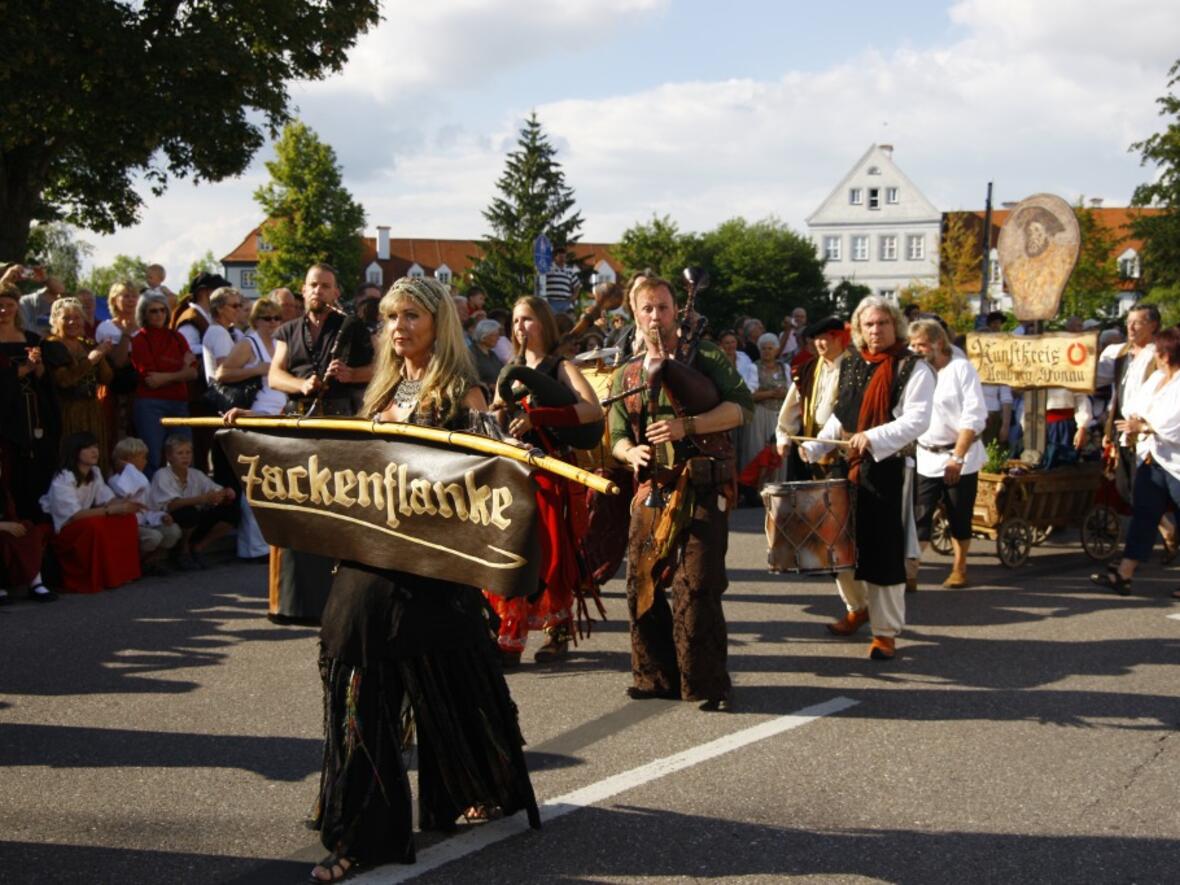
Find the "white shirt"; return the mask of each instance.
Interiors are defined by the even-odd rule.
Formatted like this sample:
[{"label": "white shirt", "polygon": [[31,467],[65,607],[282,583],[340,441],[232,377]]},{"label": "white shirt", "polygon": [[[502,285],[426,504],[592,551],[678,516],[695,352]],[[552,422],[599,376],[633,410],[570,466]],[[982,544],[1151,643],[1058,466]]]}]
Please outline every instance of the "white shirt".
[{"label": "white shirt", "polygon": [[[184,323],[177,330],[186,340],[191,351],[199,357],[202,353],[202,339],[198,329],[193,323]],[[190,301],[190,306],[204,317],[211,329],[214,325],[210,312],[202,306]]]},{"label": "white shirt", "polygon": [[228,356],[237,340],[236,329],[232,332],[222,325],[214,323],[207,329],[202,342],[202,353],[205,371],[205,376],[210,382],[214,379],[218,364]]},{"label": "white shirt", "polygon": [[1011,389],[1008,385],[990,384],[981,384],[985,405],[988,412],[1000,412],[1003,406],[1013,404],[1013,397]]},{"label": "white shirt", "polygon": [[[261,376],[262,386],[250,407],[250,411],[256,412],[267,415],[278,415],[282,413],[287,401],[287,395],[270,387],[267,375]],[[273,362],[273,350],[268,350],[257,331],[252,330],[243,337],[251,343],[251,356],[245,367],[255,367],[264,361]],[[265,360],[260,358],[259,354],[265,355]]]},{"label": "white shirt", "polygon": [[757,366],[744,351],[739,349],[736,354],[736,360],[735,367],[737,372],[751,392],[757,391],[758,385],[758,373]]},{"label": "white shirt", "polygon": [[188,467],[186,482],[182,483],[169,464],[165,464],[153,475],[149,497],[150,506],[154,509],[167,510],[167,504],[175,499],[196,497],[212,491],[219,491],[222,487],[196,468]]},{"label": "white shirt", "polygon": [[39,501],[42,510],[53,519],[55,531],[59,533],[68,521],[77,513],[83,510],[102,506],[114,499],[115,495],[104,481],[100,469],[96,466],[91,468],[91,482],[79,485],[73,472],[69,470],[61,470],[54,478],[47,494],[41,497]]},{"label": "white shirt", "polygon": [[[917,468],[919,475],[930,477],[942,477],[953,451],[933,452],[924,447],[954,446],[961,430],[973,430],[977,435],[983,432],[987,419],[987,411],[979,375],[970,361],[964,358],[955,358],[935,374],[937,378],[932,401],[932,412],[929,427],[918,439]],[[968,450],[961,472],[966,475],[978,472],[986,460],[984,447],[977,437]]]},{"label": "white shirt", "polygon": [[162,524],[165,516],[164,511],[152,509],[149,499],[150,482],[144,474],[132,464],[126,463],[121,472],[113,473],[108,484],[109,488],[117,497],[141,504],[149,509],[136,513],[137,520],[140,525],[153,526]]},{"label": "white shirt", "polygon": [[126,334],[124,330],[111,319],[107,319],[98,325],[96,330],[95,337],[96,343],[100,344],[105,341],[109,341],[114,345],[118,345]]},{"label": "white shirt", "polygon": [[1162,388],[1157,390],[1166,377],[1162,371],[1156,371],[1140,387],[1126,414],[1137,416],[1145,420],[1151,428],[1151,432],[1140,434],[1136,453],[1141,460],[1149,454],[1171,477],[1180,479],[1180,373],[1176,374]]},{"label": "white shirt", "polygon": [[1073,409],[1075,421],[1078,427],[1088,426],[1093,416],[1089,395],[1074,392],[1064,388],[1048,388],[1046,408],[1050,410],[1065,409]]},{"label": "white shirt", "polygon": [[[817,357],[819,364],[816,370],[818,377],[812,379],[817,385],[815,390],[814,407],[816,427],[821,428],[826,424],[831,415],[836,403],[840,366],[848,351],[844,350],[834,362]],[[798,434],[802,427],[801,393],[797,385],[792,385],[780,410],[778,423],[776,427],[776,442],[784,446],[789,440],[789,436]]]},{"label": "white shirt", "polygon": [[[894,420],[865,431],[870,443],[870,452],[874,460],[879,462],[897,453],[916,440],[928,427],[931,419],[932,401],[936,380],[933,370],[924,360],[919,360],[906,384],[898,403],[892,411]],[[833,413],[817,436],[823,439],[839,439],[842,435],[842,428],[838,417]],[[809,461],[816,462],[833,447],[824,443],[810,442],[801,445]]]}]

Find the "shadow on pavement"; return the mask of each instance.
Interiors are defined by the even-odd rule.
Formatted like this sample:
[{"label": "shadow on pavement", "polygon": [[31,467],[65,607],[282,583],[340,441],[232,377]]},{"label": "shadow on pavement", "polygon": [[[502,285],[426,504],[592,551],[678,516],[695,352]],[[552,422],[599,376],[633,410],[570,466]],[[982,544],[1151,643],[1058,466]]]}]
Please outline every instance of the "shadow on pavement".
[{"label": "shadow on pavement", "polygon": [[[144,582],[95,596],[63,597],[56,603],[22,613],[21,629],[9,631],[5,638],[6,663],[0,670],[0,694],[62,696],[104,693],[184,693],[198,687],[190,680],[164,678],[169,671],[218,665],[225,660],[229,646],[248,641],[286,641],[316,636],[314,628],[274,628],[265,621],[266,601],[234,593],[204,592],[173,593],[165,581],[150,585]],[[234,628],[242,620],[259,626],[245,629]],[[53,650],[51,667],[45,663],[46,649]],[[79,617],[79,607],[91,607],[85,617]]]},{"label": "shadow on pavement", "polygon": [[0,758],[6,766],[47,766],[53,768],[235,768],[256,773],[270,780],[299,782],[320,768],[322,745],[321,740],[286,737],[224,736],[219,735],[11,723],[0,723]]}]

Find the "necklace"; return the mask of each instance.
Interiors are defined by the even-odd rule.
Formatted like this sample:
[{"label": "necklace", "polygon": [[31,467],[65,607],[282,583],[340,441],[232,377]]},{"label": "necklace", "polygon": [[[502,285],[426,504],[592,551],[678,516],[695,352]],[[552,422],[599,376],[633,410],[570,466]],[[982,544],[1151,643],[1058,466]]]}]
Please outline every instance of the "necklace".
[{"label": "necklace", "polygon": [[423,382],[423,379],[414,380],[403,378],[398,385],[394,392],[394,404],[400,408],[408,408],[416,405],[418,401]]}]

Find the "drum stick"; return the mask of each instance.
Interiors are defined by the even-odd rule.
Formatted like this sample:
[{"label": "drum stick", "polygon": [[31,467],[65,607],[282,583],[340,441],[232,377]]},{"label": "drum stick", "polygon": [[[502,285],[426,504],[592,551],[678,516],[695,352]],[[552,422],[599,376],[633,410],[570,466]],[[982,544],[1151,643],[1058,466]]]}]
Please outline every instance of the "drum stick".
[{"label": "drum stick", "polygon": [[830,445],[842,447],[846,447],[850,446],[850,441],[834,439],[829,439],[807,436],[789,436],[788,438],[793,442],[817,442]]}]

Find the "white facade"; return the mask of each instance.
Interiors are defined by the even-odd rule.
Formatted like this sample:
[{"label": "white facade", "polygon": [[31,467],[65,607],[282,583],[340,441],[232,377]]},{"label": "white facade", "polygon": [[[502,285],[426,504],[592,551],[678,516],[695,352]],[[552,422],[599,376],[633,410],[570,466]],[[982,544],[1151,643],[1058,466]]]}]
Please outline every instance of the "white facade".
[{"label": "white facade", "polygon": [[869,287],[873,293],[895,298],[898,290],[914,282],[929,286],[937,286],[941,213],[921,193],[893,162],[891,145],[872,145],[824,202],[806,221],[809,233],[821,258],[826,259],[824,273],[830,288],[845,280]]}]

